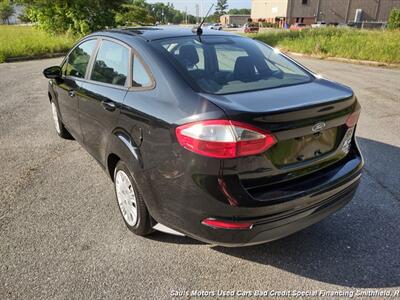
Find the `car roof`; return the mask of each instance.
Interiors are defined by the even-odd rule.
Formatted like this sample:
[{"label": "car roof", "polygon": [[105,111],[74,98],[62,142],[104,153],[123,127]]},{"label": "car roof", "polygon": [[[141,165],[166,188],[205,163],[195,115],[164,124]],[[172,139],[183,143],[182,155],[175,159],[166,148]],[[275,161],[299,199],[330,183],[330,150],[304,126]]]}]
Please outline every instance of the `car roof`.
[{"label": "car roof", "polygon": [[[91,35],[105,35],[112,36],[116,34],[121,37],[121,35],[132,36],[139,37],[147,41],[157,40],[159,39],[179,37],[190,36],[196,36],[196,30],[192,31],[192,28],[175,26],[156,26],[152,27],[139,27],[119,28],[111,29],[100,32],[96,32]],[[235,35],[231,33],[213,30],[210,30],[203,28],[203,35],[224,36],[230,36]]]}]

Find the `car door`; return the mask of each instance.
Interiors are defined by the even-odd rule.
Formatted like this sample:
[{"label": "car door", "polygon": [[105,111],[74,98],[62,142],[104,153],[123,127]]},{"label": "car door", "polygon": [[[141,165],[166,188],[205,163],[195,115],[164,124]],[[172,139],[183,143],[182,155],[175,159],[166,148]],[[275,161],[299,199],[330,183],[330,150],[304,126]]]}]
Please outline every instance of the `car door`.
[{"label": "car door", "polygon": [[81,88],[85,80],[86,75],[91,57],[96,47],[97,39],[90,39],[84,41],[75,47],[66,58],[62,66],[62,70],[63,74],[62,78],[58,83],[56,88],[59,110],[63,123],[65,126],[75,139],[82,140],[82,134],[79,119],[79,98],[81,94]]},{"label": "car door", "polygon": [[130,47],[118,41],[105,37],[101,38],[94,58],[91,64],[90,73],[86,82],[81,85],[81,94],[79,106],[80,116],[80,120],[83,136],[83,142],[86,148],[93,157],[103,164],[105,163],[105,155],[107,144],[109,137],[116,125],[122,103],[127,92],[131,76],[129,71],[131,63],[131,51]]},{"label": "car door", "polygon": [[142,149],[143,143],[149,146],[145,148],[150,151],[145,153],[141,152],[140,155],[145,154],[148,160],[155,164],[155,161],[150,158],[156,151],[159,158],[168,153],[158,146],[163,144],[158,142],[170,137],[169,130],[159,130],[157,125],[159,121],[155,116],[154,112],[157,111],[161,114],[164,113],[169,114],[175,108],[168,102],[163,103],[159,101],[160,97],[167,97],[167,95],[160,90],[156,92],[154,90],[156,86],[155,78],[149,66],[135,48],[132,55],[131,86],[124,100],[119,121],[119,126],[125,130],[130,136],[130,143],[135,147]]}]

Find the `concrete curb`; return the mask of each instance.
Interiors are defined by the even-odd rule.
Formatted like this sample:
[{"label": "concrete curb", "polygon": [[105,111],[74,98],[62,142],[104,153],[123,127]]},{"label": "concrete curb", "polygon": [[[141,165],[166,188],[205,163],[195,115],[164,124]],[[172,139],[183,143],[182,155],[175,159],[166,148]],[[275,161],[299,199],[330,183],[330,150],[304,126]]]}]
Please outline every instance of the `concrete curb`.
[{"label": "concrete curb", "polygon": [[16,62],[32,60],[36,60],[50,58],[62,57],[66,55],[66,53],[48,53],[44,54],[29,56],[24,56],[8,58],[5,61],[5,63]]},{"label": "concrete curb", "polygon": [[336,57],[325,57],[317,55],[311,54],[306,54],[294,52],[287,52],[282,50],[282,52],[286,53],[286,54],[298,57],[302,57],[309,58],[324,60],[335,61],[339,62],[355,64],[362,65],[366,65],[378,67],[393,68],[400,68],[400,64],[392,63],[387,63],[374,61],[362,60],[344,58]]}]

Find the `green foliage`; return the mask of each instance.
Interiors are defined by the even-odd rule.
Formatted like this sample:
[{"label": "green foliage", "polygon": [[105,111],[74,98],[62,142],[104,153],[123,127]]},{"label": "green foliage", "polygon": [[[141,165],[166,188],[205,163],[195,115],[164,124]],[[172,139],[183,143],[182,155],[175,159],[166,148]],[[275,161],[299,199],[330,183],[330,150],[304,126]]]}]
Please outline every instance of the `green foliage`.
[{"label": "green foliage", "polygon": [[196,21],[196,17],[192,15],[189,15],[187,16],[188,24],[195,24],[197,20]]},{"label": "green foliage", "polygon": [[368,60],[389,63],[400,63],[400,31],[363,30],[353,29],[323,28],[299,31],[277,30],[269,32],[256,34],[250,34],[249,36],[262,41],[272,46],[275,46],[285,51],[289,51],[316,55],[324,57],[338,57],[361,60]]},{"label": "green foliage", "polygon": [[230,9],[228,12],[229,15],[251,15],[251,9],[243,8],[241,9]]},{"label": "green foliage", "polygon": [[[84,35],[91,32],[118,25],[127,26],[134,24],[172,23],[176,24],[181,23],[185,18],[183,13],[175,9],[172,4],[157,3],[149,4],[144,0],[59,0],[17,0],[27,6],[23,19],[37,23],[39,28],[51,33],[63,33],[68,32],[76,34]],[[189,15],[188,20],[193,23],[195,22],[195,17]]]},{"label": "green foliage", "polygon": [[28,15],[27,14],[26,9],[23,9],[25,10],[18,15],[18,19],[23,23],[27,23],[31,22],[31,21]]},{"label": "green foliage", "polygon": [[184,19],[184,15],[179,11],[177,11],[173,17],[172,22],[174,24],[178,24],[182,23]]},{"label": "green foliage", "polygon": [[391,29],[400,29],[400,9],[393,8],[391,12],[389,17],[388,24],[388,28]]},{"label": "green foliage", "polygon": [[220,22],[220,18],[217,14],[213,14],[213,15],[208,16],[205,21],[207,22],[205,23],[216,23]]},{"label": "green foliage", "polygon": [[267,28],[278,28],[279,26],[279,24],[270,22],[262,22],[261,25],[262,27]]},{"label": "green foliage", "polygon": [[115,14],[125,0],[71,0],[67,1],[61,0],[21,0],[27,7],[26,13],[29,19],[37,23],[40,28],[53,33],[60,33],[69,32],[83,35],[93,31],[102,29],[106,27],[115,25]]},{"label": "green foliage", "polygon": [[154,17],[149,16],[148,11],[149,7],[147,3],[143,0],[133,0],[131,4],[123,4],[120,10],[116,15],[116,20],[117,24],[122,25],[143,24],[154,23]]},{"label": "green foliage", "polygon": [[0,0],[0,16],[4,23],[9,23],[9,18],[13,15],[15,11],[13,7],[10,2],[11,1],[6,0],[2,0],[1,2]]},{"label": "green foliage", "polygon": [[225,14],[226,14],[227,8],[228,10],[228,5],[227,0],[218,0],[217,3],[215,10],[215,14],[213,15],[221,16]]},{"label": "green foliage", "polygon": [[78,37],[66,34],[60,35],[55,35],[47,33],[30,26],[0,25],[0,62],[4,62],[6,59],[16,57],[36,57],[51,53],[63,53],[68,51],[76,41]]},{"label": "green foliage", "polygon": [[[169,23],[178,24],[183,22],[185,18],[185,17],[183,13],[175,9],[173,5],[169,3],[166,4],[159,2],[152,4],[147,4],[147,8],[148,14],[152,17],[155,22],[163,24]],[[193,16],[188,15],[189,24],[190,23],[195,23],[195,17]]]},{"label": "green foliage", "polygon": [[[128,4],[123,4],[120,11],[116,16],[117,25],[147,24],[152,24],[157,23],[164,24],[168,23],[179,24],[183,22],[186,16],[181,12],[175,9],[173,5],[169,3],[166,4],[159,2],[153,4],[149,4],[143,0],[134,0]],[[195,23],[195,17],[188,14],[188,21]]]}]

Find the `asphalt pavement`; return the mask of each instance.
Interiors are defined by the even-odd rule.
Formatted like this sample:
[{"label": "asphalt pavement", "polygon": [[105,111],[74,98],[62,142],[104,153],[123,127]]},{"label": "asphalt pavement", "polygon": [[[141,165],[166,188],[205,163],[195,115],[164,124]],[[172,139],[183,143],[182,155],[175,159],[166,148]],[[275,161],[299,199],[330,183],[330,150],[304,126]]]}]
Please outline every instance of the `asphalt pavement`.
[{"label": "asphalt pavement", "polygon": [[301,58],[303,64],[326,77],[350,86],[354,89],[363,108],[357,134],[366,163],[361,185],[353,201],[343,209],[312,227],[281,240],[262,245],[242,248],[226,248],[207,245],[188,238],[156,233],[146,238],[136,236],[126,229],[117,208],[112,183],[93,158],[75,142],[58,138],[55,132],[47,95],[47,82],[41,74],[43,68],[60,63],[60,59],[53,59],[0,64],[0,299],[61,299],[92,298],[169,299],[174,292],[207,291],[299,290],[350,291],[394,291],[400,289],[400,70]]}]

